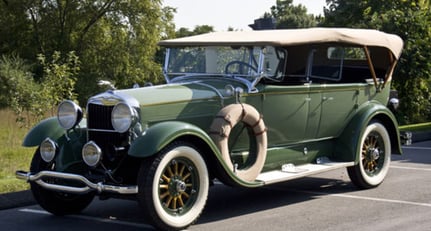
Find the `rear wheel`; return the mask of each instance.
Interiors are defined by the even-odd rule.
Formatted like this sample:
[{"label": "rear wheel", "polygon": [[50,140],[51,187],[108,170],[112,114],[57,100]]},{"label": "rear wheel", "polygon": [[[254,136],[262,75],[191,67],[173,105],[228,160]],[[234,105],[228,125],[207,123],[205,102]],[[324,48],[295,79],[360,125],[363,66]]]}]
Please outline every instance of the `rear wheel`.
[{"label": "rear wheel", "polygon": [[209,186],[209,180],[207,168],[205,162],[197,148],[186,142],[174,142],[159,152],[155,158],[143,161],[138,177],[138,185],[139,189],[138,196],[138,200],[145,213],[157,228],[164,230],[178,230],[183,229],[194,223],[200,215],[206,203]]},{"label": "rear wheel", "polygon": [[[87,207],[92,201],[94,197],[94,193],[82,194],[74,194],[58,192],[46,189],[39,185],[35,182],[30,182],[31,191],[35,199],[42,208],[51,213],[55,215],[64,215],[78,213]],[[30,170],[33,174],[44,170],[52,170],[52,164],[49,164],[42,160],[38,149],[33,158],[31,163]]]},{"label": "rear wheel", "polygon": [[359,161],[357,165],[347,168],[350,179],[357,187],[364,189],[375,187],[382,183],[388,171],[391,157],[391,147],[389,134],[386,129],[380,122],[372,121],[366,128],[361,140],[361,147],[359,155]]}]

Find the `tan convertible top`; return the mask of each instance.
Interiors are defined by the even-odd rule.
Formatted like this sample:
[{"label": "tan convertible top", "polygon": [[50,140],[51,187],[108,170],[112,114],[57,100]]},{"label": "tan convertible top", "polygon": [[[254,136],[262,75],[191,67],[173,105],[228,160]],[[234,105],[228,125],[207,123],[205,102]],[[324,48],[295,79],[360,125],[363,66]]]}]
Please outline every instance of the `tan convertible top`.
[{"label": "tan convertible top", "polygon": [[366,46],[373,46],[384,47],[388,49],[398,58],[401,54],[403,43],[402,39],[397,35],[385,33],[380,31],[368,29],[327,28],[310,28],[306,29],[272,30],[250,31],[215,32],[193,36],[161,41],[159,45],[168,47],[183,46],[236,46],[240,45],[247,46],[256,46],[267,45],[284,46],[306,44],[328,43],[333,42],[343,43]]}]

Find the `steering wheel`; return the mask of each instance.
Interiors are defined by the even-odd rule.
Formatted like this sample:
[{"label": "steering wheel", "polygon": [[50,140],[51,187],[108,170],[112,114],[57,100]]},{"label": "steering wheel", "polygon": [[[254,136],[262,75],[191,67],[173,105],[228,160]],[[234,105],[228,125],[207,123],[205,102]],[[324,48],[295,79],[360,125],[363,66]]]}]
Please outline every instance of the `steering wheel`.
[{"label": "steering wheel", "polygon": [[[240,74],[246,74],[245,70],[246,71],[247,69],[245,68],[248,68],[252,70],[257,73],[257,69],[253,66],[245,62],[236,60],[228,63],[225,68],[225,73],[228,74],[235,74],[233,73]],[[229,71],[229,70],[232,65],[238,65],[238,67],[237,72],[233,72]]]}]

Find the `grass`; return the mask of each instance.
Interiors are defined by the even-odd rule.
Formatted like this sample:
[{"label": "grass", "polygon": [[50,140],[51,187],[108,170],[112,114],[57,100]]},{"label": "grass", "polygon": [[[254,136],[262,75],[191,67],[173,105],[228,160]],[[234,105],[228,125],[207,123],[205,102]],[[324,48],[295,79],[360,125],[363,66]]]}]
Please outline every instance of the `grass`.
[{"label": "grass", "polygon": [[29,189],[28,183],[24,181],[16,179],[15,174],[15,170],[29,170],[29,167],[32,156],[35,149],[22,147],[21,144],[28,130],[27,128],[20,128],[15,121],[16,117],[13,112],[6,110],[0,110],[0,182],[0,193],[5,193]]},{"label": "grass", "polygon": [[428,123],[424,123],[408,125],[401,126],[398,128],[402,131],[418,132],[425,131],[431,131],[431,122],[426,122]]}]

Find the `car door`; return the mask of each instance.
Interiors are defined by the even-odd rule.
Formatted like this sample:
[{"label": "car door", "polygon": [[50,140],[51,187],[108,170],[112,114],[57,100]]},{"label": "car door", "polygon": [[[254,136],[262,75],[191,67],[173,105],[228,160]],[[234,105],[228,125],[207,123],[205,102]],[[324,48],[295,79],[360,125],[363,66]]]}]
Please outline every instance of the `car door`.
[{"label": "car door", "polygon": [[300,85],[288,86],[266,85],[262,92],[263,104],[262,102],[263,116],[267,129],[269,145],[280,146],[300,141],[305,138],[308,120],[310,98],[309,93],[309,84],[304,84]]},{"label": "car door", "polygon": [[321,95],[321,110],[320,121],[316,135],[316,138],[334,137],[340,134],[345,125],[349,122],[352,116],[354,115],[357,108],[358,93],[359,93],[358,87],[353,84],[321,84],[320,86],[322,94]]},{"label": "car door", "polygon": [[319,139],[335,137],[339,135],[344,127],[350,120],[355,113],[358,107],[358,103],[359,89],[366,83],[359,78],[355,77],[357,75],[361,77],[366,78],[363,74],[364,66],[354,66],[360,64],[364,65],[365,59],[360,48],[354,47],[335,47],[331,45],[323,45],[315,46],[310,52],[310,56],[307,75],[313,83],[313,90],[316,92],[321,92],[320,105],[320,120],[316,130],[316,134],[315,138]]}]

